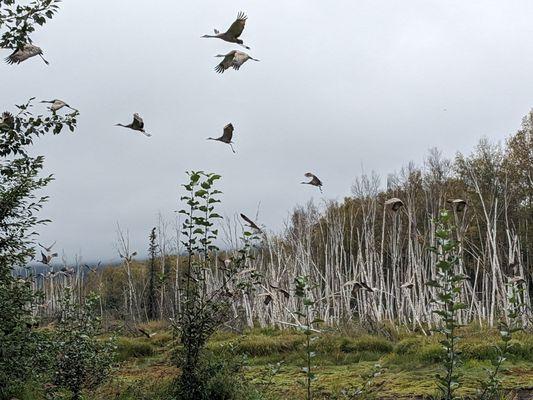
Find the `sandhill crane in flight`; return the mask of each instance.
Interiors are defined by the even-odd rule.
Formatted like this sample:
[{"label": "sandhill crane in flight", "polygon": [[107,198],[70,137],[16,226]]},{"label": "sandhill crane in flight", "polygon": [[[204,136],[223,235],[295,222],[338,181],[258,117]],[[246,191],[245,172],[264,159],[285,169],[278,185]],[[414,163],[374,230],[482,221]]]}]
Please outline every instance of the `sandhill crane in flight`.
[{"label": "sandhill crane in flight", "polygon": [[401,288],[407,289],[409,290],[413,288],[414,286],[414,282],[412,281],[408,281],[410,282],[407,282],[401,285]]},{"label": "sandhill crane in flight", "polygon": [[120,123],[115,125],[141,132],[147,137],[151,137],[152,135],[148,133],[144,130],[144,123],[142,118],[136,113],[135,112],[133,116],[133,120],[130,124],[126,125],[120,124]]},{"label": "sandhill crane in flight", "polygon": [[261,228],[254,222],[252,220],[242,213],[240,215],[242,219],[248,223],[248,226],[255,230],[259,232],[262,232]]},{"label": "sandhill crane in flight", "polygon": [[305,177],[310,178],[312,179],[308,182],[301,182],[301,184],[306,184],[318,187],[321,193],[322,193],[322,188],[323,184],[321,180],[315,175],[310,172],[306,172],[308,173],[305,173]]},{"label": "sandhill crane in flight", "polygon": [[151,339],[153,336],[157,335],[157,332],[151,333],[147,332],[147,331],[140,327],[138,327],[139,332],[141,333],[149,339]]},{"label": "sandhill crane in flight", "polygon": [[220,54],[214,57],[223,57],[223,60],[215,67],[215,71],[219,73],[223,73],[223,72],[231,67],[235,69],[235,70],[239,70],[242,65],[248,60],[261,61],[252,57],[246,53],[234,50],[224,55]]},{"label": "sandhill crane in flight", "polygon": [[49,108],[52,112],[56,112],[64,107],[70,108],[71,110],[76,111],[76,109],[75,109],[70,106],[65,102],[59,99],[53,99],[55,100],[45,101],[41,101],[41,103],[47,103],[52,105]]},{"label": "sandhill crane in flight", "polygon": [[9,112],[3,112],[0,118],[0,129],[13,129],[15,125],[15,120],[13,115]]},{"label": "sandhill crane in flight", "polygon": [[508,282],[511,284],[521,285],[526,283],[526,280],[521,276],[515,276],[511,278],[508,278]]},{"label": "sandhill crane in flight", "polygon": [[43,52],[41,48],[30,43],[28,43],[21,47],[22,48],[17,49],[10,55],[5,59],[6,63],[11,64],[9,65],[15,64],[19,64],[28,59],[35,56],[40,56],[43,61],[44,61],[47,66],[49,63],[43,56]]},{"label": "sandhill crane in flight", "polygon": [[47,255],[42,252],[41,253],[41,260],[40,262],[45,265],[49,265],[52,259],[58,256],[58,253],[55,253]]},{"label": "sandhill crane in flight", "polygon": [[226,32],[221,33],[215,28],[214,31],[215,35],[205,35],[201,37],[206,38],[218,38],[231,43],[235,43],[240,45],[247,49],[251,48],[243,44],[243,40],[239,38],[243,31],[244,30],[247,17],[243,12],[239,12],[237,18]]},{"label": "sandhill crane in flight", "polygon": [[286,298],[284,299],[289,299],[290,297],[290,293],[285,289],[281,288],[279,284],[274,284],[270,283],[268,284],[270,288],[279,292]]},{"label": "sandhill crane in flight", "polygon": [[371,287],[364,281],[352,280],[354,281],[349,281],[344,284],[344,286],[353,286],[352,289],[352,294],[354,294],[357,290],[361,290],[362,289],[368,292],[372,293],[378,291],[377,287],[376,289]]},{"label": "sandhill crane in flight", "polygon": [[210,137],[206,139],[209,140],[215,140],[229,145],[234,153],[235,153],[235,151],[232,145],[232,139],[234,128],[231,122],[224,127],[222,136],[218,138],[214,138]]},{"label": "sandhill crane in flight", "polygon": [[391,207],[392,211],[396,212],[397,211],[404,205],[403,201],[398,198],[392,198],[385,201],[385,206],[391,205]]},{"label": "sandhill crane in flight", "polygon": [[465,208],[467,204],[467,203],[465,200],[458,198],[454,199],[447,200],[447,203],[451,204],[454,210],[458,212],[462,212]]}]

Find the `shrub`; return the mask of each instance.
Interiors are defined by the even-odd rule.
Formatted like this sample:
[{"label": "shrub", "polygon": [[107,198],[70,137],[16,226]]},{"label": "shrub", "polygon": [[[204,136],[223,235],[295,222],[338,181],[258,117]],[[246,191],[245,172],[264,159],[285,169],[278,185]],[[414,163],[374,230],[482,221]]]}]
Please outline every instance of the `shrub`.
[{"label": "shrub", "polygon": [[401,355],[410,354],[414,354],[418,353],[423,346],[425,342],[422,338],[417,337],[408,338],[404,339],[397,343],[394,350],[397,354]]},{"label": "shrub", "polygon": [[72,298],[68,289],[61,301],[61,314],[56,330],[53,335],[53,345],[52,349],[54,356],[53,364],[54,382],[58,389],[66,389],[72,393],[72,399],[76,400],[81,399],[81,393],[84,388],[91,389],[95,388],[109,376],[113,359],[115,347],[113,338],[104,341],[96,339],[100,332],[100,320],[97,316],[98,297],[92,294],[86,299],[85,304],[76,304]]},{"label": "shrub", "polygon": [[437,363],[441,362],[446,354],[445,349],[439,344],[427,344],[420,349],[418,356],[421,361],[432,363]]},{"label": "shrub", "polygon": [[393,347],[392,343],[385,339],[378,337],[368,336],[364,336],[357,339],[351,339],[347,338],[343,339],[342,343],[340,348],[342,352],[346,353],[361,352],[365,351],[372,352],[384,353],[388,353],[393,351]]},{"label": "shrub", "polygon": [[128,338],[120,338],[117,342],[117,361],[124,361],[131,358],[136,358],[152,356],[154,353],[154,349],[152,345],[143,340]]},{"label": "shrub", "polygon": [[237,346],[237,351],[242,354],[247,354],[251,356],[266,356],[274,354],[285,353],[297,350],[300,345],[305,341],[304,337],[300,335],[280,335],[275,337],[254,335],[255,336],[248,336],[241,341]]}]

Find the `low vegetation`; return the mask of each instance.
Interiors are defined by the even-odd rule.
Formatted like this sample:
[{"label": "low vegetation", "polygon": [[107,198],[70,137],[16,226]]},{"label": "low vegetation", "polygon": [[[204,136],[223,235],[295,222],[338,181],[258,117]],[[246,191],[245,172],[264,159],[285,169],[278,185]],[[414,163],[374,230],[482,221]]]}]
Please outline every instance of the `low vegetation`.
[{"label": "low vegetation", "polygon": [[[399,332],[396,341],[384,337],[344,333],[333,331],[320,336],[316,343],[316,379],[313,383],[315,399],[344,399],[365,383],[367,375],[375,370],[376,363],[381,366],[381,373],[373,378],[368,396],[393,399],[429,398],[436,395],[435,375],[441,367],[440,363],[444,356],[439,336],[414,335],[407,332]],[[247,390],[247,398],[264,399],[298,399],[306,397],[306,387],[300,384],[302,364],[305,360],[305,333],[295,331],[265,329],[254,329],[242,335],[226,332],[217,332],[209,342],[207,346],[215,364],[221,356],[234,362],[233,369],[251,382],[241,389],[241,395]],[[112,393],[120,393],[120,399],[173,399],[164,392],[172,387],[172,378],[177,372],[168,361],[171,356],[167,340],[152,343],[153,353],[145,356],[131,357],[121,363],[112,381],[102,387],[89,400],[104,400]],[[458,368],[464,380],[457,395],[476,397],[481,383],[486,377],[485,369],[490,367],[496,353],[494,345],[501,344],[498,331],[472,325],[459,329],[459,334],[462,338],[458,347],[462,355],[463,365]],[[516,335],[512,351],[502,371],[502,384],[506,392],[522,393],[533,386],[533,335],[523,332]],[[147,339],[140,337],[119,338],[133,348],[147,344]]]}]

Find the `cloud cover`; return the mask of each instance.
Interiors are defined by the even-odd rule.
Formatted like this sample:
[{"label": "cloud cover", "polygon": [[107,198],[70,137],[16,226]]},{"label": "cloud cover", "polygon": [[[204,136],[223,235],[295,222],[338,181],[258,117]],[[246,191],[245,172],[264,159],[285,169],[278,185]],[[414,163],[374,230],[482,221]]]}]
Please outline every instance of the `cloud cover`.
[{"label": "cloud cover", "polygon": [[[307,170],[316,173],[324,182],[324,197],[341,199],[350,193],[350,185],[362,168],[385,175],[412,160],[421,163],[429,148],[438,146],[446,156],[471,149],[483,134],[497,142],[516,130],[531,105],[533,89],[533,53],[531,49],[533,3],[529,1],[353,0],[327,2],[314,0],[268,1],[113,1],[64,1],[58,15],[34,36],[34,42],[43,48],[51,64],[48,68],[36,58],[16,67],[0,65],[1,87],[0,107],[8,109],[34,95],[41,99],[61,98],[82,111],[76,135],[64,134],[39,140],[33,150],[47,157],[46,169],[57,177],[47,190],[51,197],[42,214],[54,221],[42,230],[42,242],[58,241],[57,249],[90,260],[115,259],[116,223],[129,230],[132,248],[145,255],[150,228],[156,224],[159,211],[168,219],[179,208],[180,184],[186,180],[185,170],[200,169],[222,174],[221,188],[224,192],[222,212],[228,216],[240,212],[254,215],[260,202],[259,221],[272,230],[279,230],[293,205],[323,198],[315,188],[298,184]],[[252,49],[248,53],[262,61],[219,75],[213,69],[218,61],[214,56],[239,47],[214,39],[199,38],[216,27],[225,31],[241,9],[250,17],[242,37]],[[152,139],[112,125],[118,122],[129,123],[133,112],[141,113]],[[209,136],[218,136],[227,122],[234,123],[236,156],[224,144],[204,140]]]}]

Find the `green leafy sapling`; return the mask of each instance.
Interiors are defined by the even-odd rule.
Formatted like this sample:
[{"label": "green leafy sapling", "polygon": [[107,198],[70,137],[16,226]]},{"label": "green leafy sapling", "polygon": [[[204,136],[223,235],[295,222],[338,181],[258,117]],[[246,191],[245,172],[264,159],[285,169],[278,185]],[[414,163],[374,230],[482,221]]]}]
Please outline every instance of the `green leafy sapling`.
[{"label": "green leafy sapling", "polygon": [[313,342],[317,340],[319,331],[316,326],[323,321],[318,318],[314,318],[315,302],[312,298],[311,292],[312,288],[309,283],[309,276],[297,276],[294,280],[295,290],[294,292],[299,301],[299,309],[294,313],[303,319],[303,324],[301,321],[299,328],[304,334],[306,338],[305,343],[305,366],[300,370],[305,376],[304,385],[306,389],[306,400],[312,400],[313,396],[312,383],[317,379],[314,371],[313,360],[316,356],[314,349]]},{"label": "green leafy sapling", "polygon": [[457,334],[457,330],[461,326],[458,321],[458,312],[467,306],[460,301],[463,283],[467,277],[457,272],[457,266],[459,261],[457,253],[459,243],[453,239],[453,227],[450,214],[445,210],[440,212],[439,216],[436,222],[436,246],[430,249],[436,254],[436,279],[427,283],[436,289],[433,301],[438,307],[433,312],[440,317],[440,326],[434,330],[443,335],[444,339],[440,342],[444,350],[443,364],[445,373],[436,375],[438,388],[443,400],[451,400],[456,399],[455,393],[460,384],[458,371],[457,369],[460,364],[460,353],[457,347],[457,343],[460,338]]},{"label": "green leafy sapling", "polygon": [[253,255],[254,243],[254,234],[243,233],[243,247],[228,259],[223,261],[224,265],[219,271],[222,275],[221,283],[207,282],[218,248],[215,243],[218,236],[218,230],[215,225],[221,217],[215,210],[216,203],[220,203],[219,197],[222,192],[214,187],[221,175],[199,171],[188,172],[189,182],[183,186],[187,192],[180,200],[186,204],[180,212],[183,216],[182,235],[185,239],[181,241],[187,251],[187,260],[184,283],[182,310],[174,326],[182,346],[177,352],[177,363],[182,372],[178,382],[177,392],[180,398],[198,400],[210,398],[207,361],[203,359],[204,349],[208,339],[220,325],[228,321],[230,308],[232,299],[240,292],[248,291],[251,287],[250,280],[255,280],[252,269],[247,267]]}]

